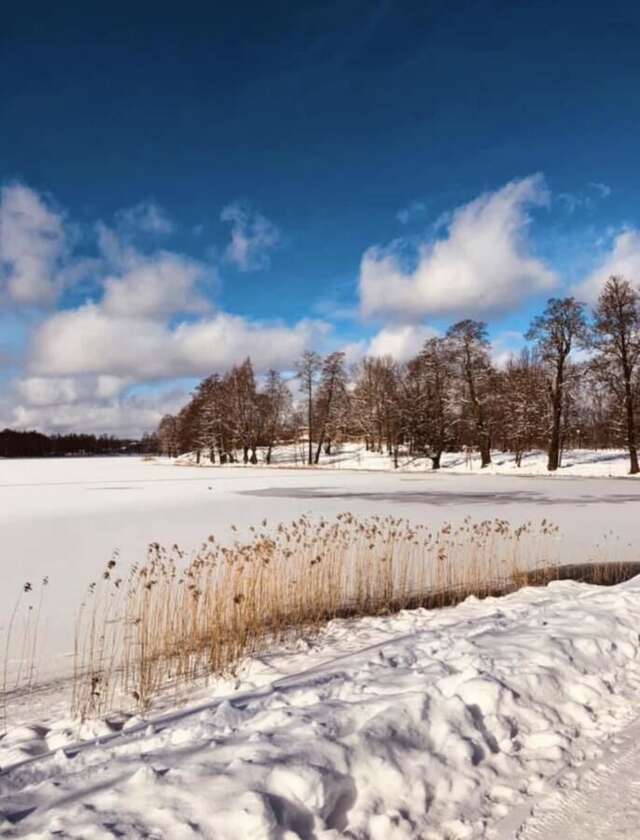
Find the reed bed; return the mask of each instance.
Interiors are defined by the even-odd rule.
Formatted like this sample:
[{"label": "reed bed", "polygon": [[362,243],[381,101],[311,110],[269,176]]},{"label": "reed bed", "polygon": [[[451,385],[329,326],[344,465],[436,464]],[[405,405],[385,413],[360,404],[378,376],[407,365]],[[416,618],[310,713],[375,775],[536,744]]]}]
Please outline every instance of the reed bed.
[{"label": "reed bed", "polygon": [[[172,690],[178,700],[195,684],[214,676],[232,674],[244,657],[268,651],[275,644],[315,633],[330,619],[385,614],[408,608],[433,608],[454,604],[469,596],[503,595],[525,585],[543,585],[559,578],[610,586],[640,574],[640,562],[633,561],[634,549],[609,532],[582,564],[561,564],[562,547],[558,528],[547,520],[515,527],[501,519],[446,525],[436,530],[391,516],[360,519],[346,512],[331,520],[302,517],[288,525],[251,527],[247,538],[223,545],[212,536],[188,557],[176,544],[170,548],[151,543],[145,561],[125,571],[116,552],[107,563],[100,579],[91,583],[77,615],[71,702],[73,716],[83,719],[116,710],[145,711],[159,694]],[[0,701],[0,735],[6,727],[8,701],[25,697],[36,687],[41,636],[46,621],[42,614],[48,578],[38,583],[25,582],[5,628]]]},{"label": "reed bed", "polygon": [[102,580],[91,585],[79,614],[76,635],[73,713],[81,717],[97,715],[124,703],[145,710],[160,691],[184,688],[203,678],[232,672],[242,658],[261,651],[278,642],[313,632],[331,618],[383,614],[407,608],[446,606],[472,594],[480,597],[508,592],[527,582],[534,569],[541,584],[558,576],[558,528],[544,519],[538,526],[529,522],[517,528],[500,519],[447,525],[435,531],[400,518],[376,516],[361,520],[346,512],[332,521],[302,517],[286,526],[251,528],[249,539],[224,546],[212,536],[189,558],[178,548],[150,544],[146,561],[122,576],[117,556],[106,566]]}]

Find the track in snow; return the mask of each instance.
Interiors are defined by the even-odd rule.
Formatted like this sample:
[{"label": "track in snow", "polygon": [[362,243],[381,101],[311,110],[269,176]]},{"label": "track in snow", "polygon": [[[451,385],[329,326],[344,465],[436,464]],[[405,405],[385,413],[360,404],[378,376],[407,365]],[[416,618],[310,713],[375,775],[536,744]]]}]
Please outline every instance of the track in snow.
[{"label": "track in snow", "polygon": [[640,836],[640,718],[636,720],[612,740],[612,745],[598,758],[588,762],[573,775],[557,781],[558,786],[553,793],[533,804],[521,806],[529,813],[520,820],[514,820],[514,814],[510,815],[498,836],[515,840],[614,840],[638,840]]}]

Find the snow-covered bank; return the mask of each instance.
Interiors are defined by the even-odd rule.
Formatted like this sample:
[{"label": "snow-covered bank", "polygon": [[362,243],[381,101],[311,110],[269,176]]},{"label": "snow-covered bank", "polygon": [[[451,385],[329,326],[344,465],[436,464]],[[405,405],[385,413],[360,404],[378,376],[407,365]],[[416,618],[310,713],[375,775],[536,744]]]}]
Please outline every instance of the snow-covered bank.
[{"label": "snow-covered bank", "polygon": [[[455,608],[431,612],[415,611],[392,617],[332,623],[314,643],[247,663],[235,682],[220,683],[191,699],[192,706],[145,721],[129,720],[119,735],[116,724],[93,725],[104,741],[75,745],[78,733],[69,722],[24,709],[24,726],[15,725],[0,743],[0,832],[9,837],[170,837],[307,839],[366,838],[500,838],[515,837],[507,818],[524,801],[540,800],[573,777],[564,770],[594,756],[637,712],[637,693],[640,686],[640,580],[604,590],[567,582],[485,601],[470,600]],[[40,706],[54,708],[52,698]]]},{"label": "snow-covered bank", "polygon": [[[91,458],[0,461],[0,527],[3,560],[0,564],[0,651],[5,649],[8,622],[22,586],[29,581],[34,589],[21,605],[37,608],[40,581],[49,576],[42,611],[37,677],[49,679],[71,671],[75,623],[89,583],[101,575],[114,550],[119,550],[119,569],[144,561],[148,543],[156,541],[168,547],[177,542],[189,555],[212,533],[222,542],[233,538],[232,526],[237,526],[242,537],[266,517],[270,528],[304,515],[332,517],[346,510],[360,517],[392,514],[435,529],[470,517],[474,520],[493,519],[496,515],[517,527],[528,521],[539,523],[544,517],[560,528],[562,564],[591,560],[596,543],[601,543],[606,532],[612,533],[598,557],[604,560],[627,559],[637,535],[636,513],[640,499],[640,483],[613,478],[549,477],[521,478],[515,469],[508,475],[390,471],[375,473],[353,470],[265,469],[261,467],[220,468],[176,467],[168,460],[148,462],[140,458]],[[20,634],[15,631],[12,658],[20,653]]]},{"label": "snow-covered bank", "polygon": [[[521,465],[517,465],[515,455],[494,450],[492,454],[492,464],[481,470],[479,454],[449,453],[442,454],[440,473],[535,476],[550,475],[547,469],[547,454],[541,451],[529,452],[523,455]],[[551,475],[559,476],[604,477],[616,477],[629,476],[629,455],[624,449],[597,450],[577,449],[564,452],[560,469]],[[344,443],[335,447],[333,452],[329,455],[323,453],[317,468],[355,470],[388,471],[396,469],[393,458],[387,454],[367,450],[362,443]],[[275,447],[271,456],[271,467],[306,467],[306,451],[300,445]],[[406,472],[432,472],[432,464],[429,458],[400,455],[397,469]],[[175,463],[185,465],[196,465],[196,454],[190,453],[175,459]],[[259,466],[266,466],[266,453],[258,448]],[[204,451],[200,457],[200,465],[205,466],[212,464]]]}]

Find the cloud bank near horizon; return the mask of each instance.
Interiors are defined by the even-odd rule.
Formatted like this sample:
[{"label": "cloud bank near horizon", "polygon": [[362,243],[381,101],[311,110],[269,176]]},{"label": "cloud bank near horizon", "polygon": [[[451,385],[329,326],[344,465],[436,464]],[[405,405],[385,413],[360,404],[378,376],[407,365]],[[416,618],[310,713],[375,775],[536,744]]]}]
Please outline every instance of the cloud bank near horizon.
[{"label": "cloud bank near horizon", "polygon": [[[357,305],[351,328],[363,337],[344,339],[331,319],[302,317],[291,323],[262,319],[257,311],[239,315],[220,308],[216,300],[225,266],[245,274],[268,269],[273,251],[283,245],[283,232],[263,215],[241,202],[228,203],[221,212],[221,224],[228,227],[229,242],[220,256],[201,259],[165,246],[177,225],[165,209],[148,200],[118,211],[110,223],[100,220],[82,231],[52,199],[19,182],[4,185],[0,192],[0,313],[20,324],[27,336],[24,348],[0,359],[7,370],[4,390],[0,396],[0,425],[41,428],[46,431],[77,429],[100,432],[135,433],[154,427],[165,410],[174,410],[187,393],[190,380],[224,369],[250,355],[260,373],[271,367],[290,369],[294,359],[306,348],[344,349],[352,362],[366,354],[387,355],[406,362],[438,328],[434,323],[443,318],[474,317],[489,318],[521,308],[531,297],[572,292],[592,304],[605,278],[613,272],[640,278],[640,231],[629,226],[619,230],[599,250],[592,271],[570,286],[536,251],[534,229],[537,214],[549,212],[552,193],[542,174],[512,181],[451,210],[417,240],[403,239],[365,249],[353,287]],[[505,354],[505,338],[496,335],[496,359]],[[592,191],[608,197],[603,183]],[[425,205],[412,215],[422,219]]]}]

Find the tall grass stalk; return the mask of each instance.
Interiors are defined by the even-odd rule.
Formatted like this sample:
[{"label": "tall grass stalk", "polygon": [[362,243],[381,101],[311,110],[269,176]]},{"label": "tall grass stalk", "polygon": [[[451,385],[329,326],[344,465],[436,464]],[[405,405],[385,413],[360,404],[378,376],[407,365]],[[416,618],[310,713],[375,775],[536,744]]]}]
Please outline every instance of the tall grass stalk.
[{"label": "tall grass stalk", "polygon": [[170,687],[178,690],[208,676],[230,673],[242,658],[262,650],[274,643],[314,631],[331,618],[385,614],[407,608],[442,606],[472,594],[480,596],[511,591],[534,569],[544,569],[545,579],[552,579],[558,566],[558,529],[547,521],[514,528],[504,520],[466,521],[434,530],[392,516],[360,519],[346,512],[332,521],[302,517],[286,526],[251,528],[249,539],[224,546],[211,536],[190,559],[176,545],[168,550],[156,543],[151,545],[145,562],[120,578],[115,559],[110,562],[100,582],[92,585],[76,627],[73,712],[81,717],[103,713],[117,703],[147,709],[157,693]]}]

